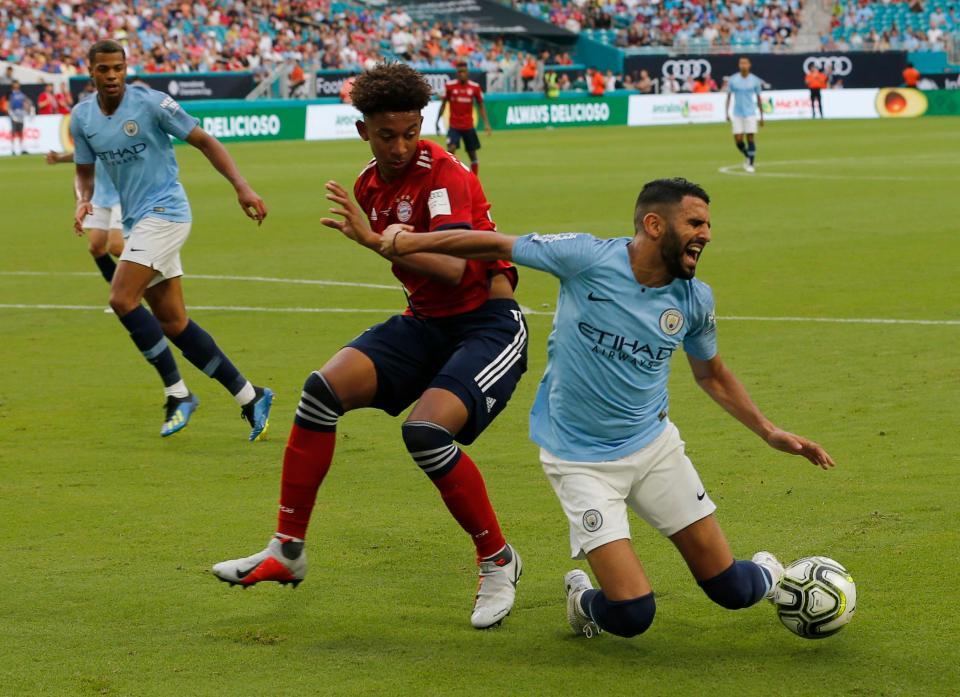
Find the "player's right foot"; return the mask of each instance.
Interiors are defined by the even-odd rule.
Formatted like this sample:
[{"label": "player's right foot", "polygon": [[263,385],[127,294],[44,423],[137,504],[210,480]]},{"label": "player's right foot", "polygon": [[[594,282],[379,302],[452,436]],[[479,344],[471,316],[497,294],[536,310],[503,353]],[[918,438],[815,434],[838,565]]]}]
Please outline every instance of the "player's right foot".
[{"label": "player's right foot", "polygon": [[768,601],[775,602],[776,597],[780,582],[784,573],[784,567],[775,556],[765,551],[761,551],[752,556],[752,561],[766,571],[770,576],[772,582],[771,587],[765,597]]},{"label": "player's right foot", "polygon": [[601,633],[601,629],[584,611],[580,602],[581,597],[584,592],[593,588],[588,575],[580,569],[575,569],[565,573],[564,580],[567,599],[567,618],[573,632],[579,636],[581,635],[591,639]]},{"label": "player's right foot", "polygon": [[479,580],[475,603],[471,617],[471,625],[478,629],[485,629],[499,625],[512,609],[516,594],[516,586],[522,573],[522,562],[516,550],[508,543],[499,554],[480,562]]},{"label": "player's right foot", "polygon": [[274,395],[273,391],[268,387],[255,387],[255,396],[251,401],[242,407],[241,415],[251,426],[249,441],[253,442],[265,439],[269,426],[269,415]]},{"label": "player's right foot", "polygon": [[187,397],[181,398],[173,396],[168,396],[165,406],[165,419],[161,429],[161,437],[167,437],[172,435],[186,427],[193,413],[199,407],[199,400],[197,396],[190,392]]},{"label": "player's right foot", "polygon": [[289,583],[296,587],[305,577],[307,569],[307,562],[303,541],[277,533],[270,541],[266,549],[248,557],[221,562],[213,565],[212,572],[219,580],[235,585],[251,586],[264,581],[273,581],[285,585]]},{"label": "player's right foot", "polygon": [[755,169],[754,165],[748,162],[744,164],[744,170],[748,173],[754,173]]}]

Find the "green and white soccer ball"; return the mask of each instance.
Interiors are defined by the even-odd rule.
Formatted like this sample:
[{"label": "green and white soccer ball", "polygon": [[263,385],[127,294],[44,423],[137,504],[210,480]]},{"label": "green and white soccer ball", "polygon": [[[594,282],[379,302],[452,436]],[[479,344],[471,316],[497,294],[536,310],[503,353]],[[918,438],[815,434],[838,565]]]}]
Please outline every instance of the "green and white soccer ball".
[{"label": "green and white soccer ball", "polygon": [[785,567],[783,577],[777,588],[774,599],[780,621],[792,632],[803,638],[818,639],[833,635],[852,620],[856,607],[856,586],[852,577],[842,565],[834,560],[823,556],[812,556],[797,560]]}]

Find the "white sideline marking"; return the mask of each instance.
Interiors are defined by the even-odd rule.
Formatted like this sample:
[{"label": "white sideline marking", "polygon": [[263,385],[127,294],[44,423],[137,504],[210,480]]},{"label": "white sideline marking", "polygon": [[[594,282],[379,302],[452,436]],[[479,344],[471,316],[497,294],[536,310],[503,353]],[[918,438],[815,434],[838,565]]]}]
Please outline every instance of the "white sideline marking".
[{"label": "white sideline marking", "polygon": [[[374,284],[370,283],[308,279],[284,278],[251,276],[190,274],[184,277],[188,279],[211,280],[223,280],[253,282],[310,285],[354,287],[390,290],[396,291],[401,289],[399,285]],[[73,271],[59,272],[37,271],[0,271],[0,276],[82,276],[89,277],[100,276],[95,272],[83,272]]]},{"label": "white sideline marking", "polygon": [[[960,320],[899,319],[893,318],[850,318],[808,317],[718,316],[719,321],[793,322],[798,323],[823,323],[885,325],[954,326],[960,326]],[[395,314],[399,312],[399,308],[386,309],[322,307],[275,307],[188,305],[190,311],[260,312],[265,313],[364,313]],[[105,305],[38,304],[0,303],[0,309],[60,310],[69,311],[92,311],[103,312]],[[525,314],[531,315],[554,316],[554,312],[526,310]]]},{"label": "white sideline marking", "polygon": [[[784,178],[797,178],[843,180],[900,181],[956,180],[956,177],[922,176],[866,175],[852,174],[848,175],[792,172],[768,172],[761,169],[753,173],[749,173],[743,170],[742,164],[725,166],[718,168],[719,173],[736,176]],[[759,166],[812,165],[830,165],[840,163],[862,163],[867,160],[876,160],[885,161],[891,158],[873,156],[875,157],[809,159],[777,161],[760,161]],[[932,156],[907,158],[908,161],[913,160],[950,163],[941,154]]]}]

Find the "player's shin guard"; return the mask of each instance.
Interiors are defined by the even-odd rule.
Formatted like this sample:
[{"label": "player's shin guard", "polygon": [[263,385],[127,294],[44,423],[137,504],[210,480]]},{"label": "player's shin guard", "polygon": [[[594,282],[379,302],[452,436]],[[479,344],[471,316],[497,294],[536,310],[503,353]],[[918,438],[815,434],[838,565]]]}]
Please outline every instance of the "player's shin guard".
[{"label": "player's shin guard", "polygon": [[743,140],[735,140],[735,144],[737,148],[745,157],[748,156],[747,149],[747,143]]},{"label": "player's shin guard", "polygon": [[606,598],[602,591],[592,589],[584,592],[580,598],[581,607],[597,624],[602,630],[618,636],[629,638],[642,634],[651,626],[655,615],[656,606],[653,592],[631,600],[611,601]]},{"label": "player's shin guard", "polygon": [[170,338],[181,351],[186,359],[208,376],[217,380],[233,395],[237,395],[247,384],[247,380],[224,354],[210,335],[190,319],[185,329],[175,337]]},{"label": "player's shin guard", "polygon": [[137,347],[149,363],[154,366],[161,378],[165,387],[177,384],[181,379],[175,360],[158,321],[151,313],[142,306],[139,306],[131,312],[119,318]]},{"label": "player's shin guard", "polygon": [[740,560],[734,562],[730,567],[716,576],[705,581],[698,582],[700,586],[712,601],[727,609],[740,609],[752,606],[763,598],[769,592],[772,581],[759,565],[751,561]]},{"label": "player's shin guard", "polygon": [[116,269],[116,263],[109,253],[106,253],[98,257],[94,257],[94,261],[105,280],[109,283],[111,283]]},{"label": "player's shin guard", "polygon": [[336,427],[338,419],[344,412],[339,399],[319,372],[314,372],[306,379],[284,455],[278,518],[278,532],[283,535],[304,539],[318,490],[331,464],[335,446]]},{"label": "player's shin guard", "polygon": [[755,161],[756,153],[756,141],[748,141],[746,149],[746,155],[748,159],[750,164],[753,165]]},{"label": "player's shin guard", "polygon": [[506,543],[486,491],[484,480],[474,462],[453,443],[452,435],[444,428],[434,423],[423,421],[409,421],[403,424],[402,433],[406,447],[415,461],[438,489],[447,508],[464,530],[471,536],[480,559],[493,556],[503,549]]}]

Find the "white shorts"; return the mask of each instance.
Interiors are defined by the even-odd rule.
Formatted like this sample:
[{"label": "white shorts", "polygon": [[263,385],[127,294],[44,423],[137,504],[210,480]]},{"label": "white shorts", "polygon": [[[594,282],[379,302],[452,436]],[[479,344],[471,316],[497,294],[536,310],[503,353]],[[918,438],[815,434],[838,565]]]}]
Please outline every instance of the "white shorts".
[{"label": "white shorts", "polygon": [[744,117],[732,116],[732,131],[734,135],[749,134],[756,134],[758,129],[758,117],[754,116]]},{"label": "white shorts", "polygon": [[173,222],[151,217],[144,217],[132,228],[126,240],[120,260],[127,261],[152,268],[157,272],[148,287],[152,287],[165,280],[182,276],[183,272],[180,257],[180,251],[190,233],[191,222]]},{"label": "white shorts", "polygon": [[109,208],[96,206],[93,207],[93,213],[89,214],[84,220],[82,225],[83,229],[98,229],[105,230],[122,229],[122,216],[120,204],[119,203]]},{"label": "white shorts", "polygon": [[714,512],[717,508],[706,492],[693,465],[684,453],[684,445],[674,424],[668,422],[664,432],[642,449],[619,460],[603,462],[573,462],[560,459],[545,450],[540,451],[541,463],[569,521],[571,556],[576,559],[583,559],[588,552],[615,540],[630,539],[627,506],[663,535],[668,537]]}]

